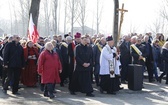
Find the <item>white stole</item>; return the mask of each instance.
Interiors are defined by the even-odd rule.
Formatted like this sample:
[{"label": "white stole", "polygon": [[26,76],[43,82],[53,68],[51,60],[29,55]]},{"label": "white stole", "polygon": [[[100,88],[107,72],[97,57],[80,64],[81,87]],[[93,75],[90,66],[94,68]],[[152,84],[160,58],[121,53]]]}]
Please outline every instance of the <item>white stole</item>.
[{"label": "white stole", "polygon": [[[114,59],[112,60],[108,60],[109,64],[109,72],[114,71]],[[109,54],[112,54],[112,50],[109,45],[106,45],[107,51],[108,49]],[[110,78],[115,78],[115,73],[111,74],[110,72]]]}]

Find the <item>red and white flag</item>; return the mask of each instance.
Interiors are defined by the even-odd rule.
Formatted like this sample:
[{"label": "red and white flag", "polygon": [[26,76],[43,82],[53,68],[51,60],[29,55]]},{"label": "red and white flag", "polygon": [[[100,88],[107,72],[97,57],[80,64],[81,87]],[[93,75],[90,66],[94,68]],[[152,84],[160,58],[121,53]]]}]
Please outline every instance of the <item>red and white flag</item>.
[{"label": "red and white flag", "polygon": [[30,40],[34,43],[36,43],[39,37],[39,35],[36,27],[33,21],[32,16],[32,12],[30,15],[29,25],[28,34],[28,40]]}]

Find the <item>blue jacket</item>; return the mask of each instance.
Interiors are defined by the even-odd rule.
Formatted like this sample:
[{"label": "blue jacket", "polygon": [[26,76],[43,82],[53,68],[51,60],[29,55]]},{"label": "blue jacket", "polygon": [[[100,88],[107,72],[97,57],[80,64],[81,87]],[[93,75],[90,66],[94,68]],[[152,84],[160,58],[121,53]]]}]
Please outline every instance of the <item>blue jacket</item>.
[{"label": "blue jacket", "polygon": [[161,57],[163,61],[163,71],[167,73],[168,73],[168,50],[163,48],[163,50],[161,56]]},{"label": "blue jacket", "polygon": [[158,63],[156,64],[160,63],[161,55],[161,50],[159,46],[152,45],[152,49],[154,62]]}]

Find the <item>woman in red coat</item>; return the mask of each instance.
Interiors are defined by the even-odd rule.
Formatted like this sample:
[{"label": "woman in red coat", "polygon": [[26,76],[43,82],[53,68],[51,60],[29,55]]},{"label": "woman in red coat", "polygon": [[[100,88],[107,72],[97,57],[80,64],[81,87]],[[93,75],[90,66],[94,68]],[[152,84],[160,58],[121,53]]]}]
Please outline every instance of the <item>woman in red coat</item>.
[{"label": "woman in red coat", "polygon": [[22,71],[21,78],[21,82],[25,85],[29,87],[33,87],[36,86],[37,80],[37,60],[39,55],[38,53],[38,49],[34,47],[34,45],[32,41],[28,41],[26,44],[26,47],[24,49],[24,56],[26,64],[25,66],[25,70]]},{"label": "woman in red coat", "polygon": [[59,73],[63,72],[62,71],[62,69],[60,61],[57,53],[54,53],[53,50],[54,47],[51,42],[49,42],[45,44],[45,50],[40,54],[38,62],[38,72],[41,76],[41,81],[44,85],[45,83],[44,96],[46,96],[52,98],[56,97],[53,95],[54,87],[55,83],[60,83],[60,80]]}]

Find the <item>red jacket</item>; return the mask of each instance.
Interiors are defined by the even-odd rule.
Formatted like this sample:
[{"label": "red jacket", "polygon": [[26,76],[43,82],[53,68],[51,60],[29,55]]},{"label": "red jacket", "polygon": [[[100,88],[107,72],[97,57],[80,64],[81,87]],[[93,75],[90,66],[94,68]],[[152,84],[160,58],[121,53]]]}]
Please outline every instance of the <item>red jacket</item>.
[{"label": "red jacket", "polygon": [[41,83],[60,83],[59,71],[62,70],[62,66],[61,65],[60,60],[57,53],[50,53],[49,51],[45,50],[40,54],[38,62],[38,72],[41,76]]},{"label": "red jacket", "polygon": [[[28,60],[28,56],[31,55],[36,55],[36,59],[37,58],[39,57],[38,49],[36,48],[31,48],[25,47],[24,50],[24,58],[26,62]],[[30,52],[29,53],[29,51],[30,51]]]}]

